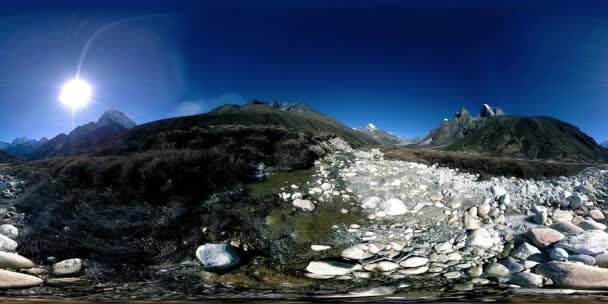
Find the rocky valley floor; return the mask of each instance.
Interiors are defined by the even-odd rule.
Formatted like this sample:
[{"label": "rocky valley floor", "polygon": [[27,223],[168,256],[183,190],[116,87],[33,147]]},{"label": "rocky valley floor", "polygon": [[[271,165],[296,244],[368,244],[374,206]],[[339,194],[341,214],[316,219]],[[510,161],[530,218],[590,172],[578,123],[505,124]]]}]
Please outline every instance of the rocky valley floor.
[{"label": "rocky valley floor", "polygon": [[290,264],[283,273],[255,264],[255,259],[245,259],[242,255],[244,248],[237,240],[220,244],[202,244],[189,260],[177,265],[157,266],[157,277],[146,282],[106,283],[89,280],[95,269],[95,262],[78,259],[33,261],[20,255],[17,241],[20,230],[28,228],[27,216],[10,207],[10,202],[27,189],[27,183],[6,175],[0,176],[0,194],[7,208],[0,210],[3,217],[0,235],[0,286],[6,295],[98,294],[111,299],[114,292],[129,297],[199,295],[236,295],[256,297],[273,295],[320,297],[340,295],[350,297],[404,295],[440,297],[447,295],[507,295],[530,293],[550,295],[608,291],[608,238],[605,215],[605,199],[608,188],[608,170],[599,167],[589,168],[575,176],[533,180],[504,177],[481,180],[479,176],[454,169],[388,159],[378,150],[363,151],[352,149],[338,139],[330,143],[335,152],[317,161],[312,170],[276,174],[263,181],[249,185],[251,193],[272,194],[281,200],[281,207],[270,211],[265,223],[273,234],[291,237],[293,258],[282,263]]}]

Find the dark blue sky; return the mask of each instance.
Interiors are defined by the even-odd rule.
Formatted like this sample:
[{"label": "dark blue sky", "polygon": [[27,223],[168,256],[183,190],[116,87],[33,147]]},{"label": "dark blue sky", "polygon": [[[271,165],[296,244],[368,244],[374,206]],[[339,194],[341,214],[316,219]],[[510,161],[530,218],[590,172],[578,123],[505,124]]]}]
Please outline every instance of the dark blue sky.
[{"label": "dark blue sky", "polygon": [[206,111],[223,103],[242,103],[252,99],[305,102],[351,126],[359,126],[371,122],[382,128],[407,136],[423,135],[463,105],[476,114],[483,103],[499,106],[509,113],[523,115],[551,115],[576,125],[599,141],[608,140],[608,4],[604,1],[548,2],[532,1],[381,1],[263,1],[255,4],[251,1],[144,1],[55,1],[49,4],[27,3],[11,7],[5,2],[0,17],[0,140],[10,140],[16,136],[47,137],[71,130],[70,112],[56,101],[62,83],[74,75],[80,52],[86,40],[100,27],[115,22],[93,42],[84,62],[81,76],[94,86],[94,102],[77,114],[77,124],[95,120],[110,107],[122,110],[139,123],[175,115]]}]

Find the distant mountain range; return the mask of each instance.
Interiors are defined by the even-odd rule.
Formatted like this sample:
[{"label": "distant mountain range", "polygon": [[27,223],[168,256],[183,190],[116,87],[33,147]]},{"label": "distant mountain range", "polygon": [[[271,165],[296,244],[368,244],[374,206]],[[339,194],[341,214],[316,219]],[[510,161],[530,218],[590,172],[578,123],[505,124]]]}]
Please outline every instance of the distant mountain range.
[{"label": "distant mountain range", "polygon": [[27,159],[37,159],[51,156],[101,151],[105,149],[111,151],[127,151],[187,146],[194,147],[210,142],[194,144],[195,138],[182,138],[193,130],[199,128],[213,128],[227,130],[231,127],[247,127],[252,131],[269,126],[282,128],[320,138],[338,136],[355,146],[368,145],[414,146],[518,158],[575,161],[595,161],[608,159],[608,151],[574,126],[551,117],[526,117],[506,115],[500,108],[483,104],[478,116],[473,116],[466,108],[461,108],[452,119],[447,119],[423,138],[403,138],[370,124],[359,128],[349,128],[337,120],[321,113],[303,103],[266,102],[255,100],[245,105],[224,105],[204,114],[160,120],[138,126],[122,112],[115,110],[106,111],[97,121],[78,127],[68,134],[61,134],[51,139],[32,140],[24,137],[16,139],[11,143],[0,143],[0,148],[12,155]]},{"label": "distant mountain range", "polygon": [[358,131],[369,135],[380,143],[384,145],[393,145],[398,146],[411,144],[419,142],[422,138],[408,138],[400,137],[388,131],[380,129],[370,122],[369,124],[364,127],[358,127],[353,129]]},{"label": "distant mountain range", "polygon": [[605,147],[603,148],[608,148],[608,141],[605,141],[601,143],[601,146]]},{"label": "distant mountain range", "polygon": [[15,139],[10,143],[0,142],[0,149],[12,155],[18,156],[24,158],[29,158],[33,157],[34,153],[44,144],[49,140],[46,138],[42,138],[39,140],[31,139],[27,137],[20,137]]},{"label": "distant mountain range", "polygon": [[102,115],[97,122],[92,122],[76,128],[68,134],[60,134],[49,140],[45,138],[38,140],[30,139],[26,137],[17,138],[12,143],[4,145],[0,144],[1,149],[12,155],[27,159],[34,159],[43,158],[49,156],[77,153],[107,141],[115,137],[136,126],[136,124],[122,112],[115,110],[109,110]]}]

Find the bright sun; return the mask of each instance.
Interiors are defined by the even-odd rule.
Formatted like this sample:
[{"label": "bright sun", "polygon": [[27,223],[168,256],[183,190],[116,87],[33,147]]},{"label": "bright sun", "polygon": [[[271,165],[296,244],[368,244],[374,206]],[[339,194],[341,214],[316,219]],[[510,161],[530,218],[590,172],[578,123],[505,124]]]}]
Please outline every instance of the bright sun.
[{"label": "bright sun", "polygon": [[88,104],[92,96],[92,90],[90,85],[85,81],[81,79],[75,78],[65,83],[60,92],[59,99],[64,105],[70,108],[74,111],[83,107]]}]

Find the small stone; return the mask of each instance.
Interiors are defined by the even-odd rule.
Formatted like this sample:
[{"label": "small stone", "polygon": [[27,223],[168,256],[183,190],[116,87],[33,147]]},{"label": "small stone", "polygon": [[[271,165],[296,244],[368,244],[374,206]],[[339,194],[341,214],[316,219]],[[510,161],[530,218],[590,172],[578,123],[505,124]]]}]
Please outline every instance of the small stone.
[{"label": "small stone", "polygon": [[373,257],[373,256],[374,255],[367,251],[367,246],[363,244],[359,244],[348,248],[343,250],[341,253],[341,255],[343,258],[355,260],[361,260]]},{"label": "small stone", "polygon": [[75,258],[77,259],[70,259],[66,260],[56,263],[52,266],[52,271],[53,275],[58,276],[67,276],[79,274],[84,270],[83,260]]},{"label": "small stone", "polygon": [[240,263],[240,257],[237,251],[236,247],[226,244],[205,244],[197,248],[195,255],[203,265],[204,269],[208,271],[223,270],[228,269],[237,265]]},{"label": "small stone", "polygon": [[571,255],[569,256],[568,257],[568,261],[575,262],[579,262],[588,265],[594,265],[596,264],[596,260],[594,257],[587,255]]},{"label": "small stone", "polygon": [[414,256],[406,259],[400,263],[401,266],[407,268],[413,268],[422,266],[427,264],[428,263],[428,259],[424,257],[420,257]]},{"label": "small stone", "polygon": [[568,260],[569,255],[568,254],[565,249],[559,248],[555,248],[551,250],[550,249],[549,255],[552,260],[559,261],[563,261]]},{"label": "small stone", "polygon": [[294,199],[292,203],[294,207],[298,208],[304,211],[310,212],[315,210],[316,208],[315,204],[312,201],[303,199]]},{"label": "small stone", "polygon": [[513,258],[511,257],[507,257],[507,258],[500,261],[499,263],[503,265],[508,269],[510,273],[514,273],[523,271],[524,269],[524,267],[520,264]]},{"label": "small stone", "polygon": [[548,217],[548,215],[547,208],[543,206],[537,206],[534,206],[533,210],[534,216],[533,215],[533,220],[536,224],[543,225],[547,221]]},{"label": "small stone", "polygon": [[353,264],[333,261],[313,261],[308,264],[306,269],[308,272],[319,275],[325,275],[332,276],[341,275],[345,275],[350,273],[361,269],[361,265],[357,264]]},{"label": "small stone", "polygon": [[510,273],[508,268],[501,264],[497,263],[492,263],[486,268],[485,273],[484,273],[486,277],[493,278],[499,278],[508,277]]},{"label": "small stone", "polygon": [[572,195],[566,198],[569,203],[569,207],[573,209],[576,209],[580,207],[582,203],[582,199],[581,196],[577,195]]},{"label": "small stone", "polygon": [[326,245],[313,245],[315,244],[311,245],[311,249],[314,251],[321,251],[328,250],[332,248],[332,246]]},{"label": "small stone", "polygon": [[530,244],[526,242],[524,242],[511,252],[511,256],[516,259],[524,261],[528,259],[531,256],[536,255],[540,255],[541,251],[537,248]]}]

